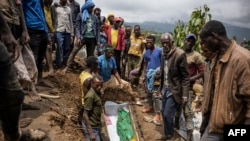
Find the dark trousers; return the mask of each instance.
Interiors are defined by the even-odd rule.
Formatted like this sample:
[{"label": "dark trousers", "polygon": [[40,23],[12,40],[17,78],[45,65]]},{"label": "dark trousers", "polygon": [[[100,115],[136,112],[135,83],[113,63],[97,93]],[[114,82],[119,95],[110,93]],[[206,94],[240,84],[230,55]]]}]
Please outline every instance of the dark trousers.
[{"label": "dark trousers", "polygon": [[24,99],[24,93],[21,87],[17,78],[16,70],[13,65],[13,63],[9,54],[5,46],[1,43],[0,44],[0,95],[0,120],[2,123],[2,129],[4,134],[4,138],[7,140],[16,140],[18,139],[20,135],[19,130],[19,117],[21,110],[21,105]]},{"label": "dark trousers", "polygon": [[2,129],[4,134],[4,138],[7,140],[15,140],[20,137],[19,128],[19,118],[21,111],[22,103],[24,99],[24,92],[21,90],[4,90],[0,89],[0,94],[1,92],[0,99],[0,119],[2,123]]},{"label": "dark trousers", "polygon": [[173,95],[169,96],[166,96],[170,93],[170,89],[166,89],[163,95],[162,102],[162,113],[164,125],[164,131],[166,136],[173,136],[174,132],[174,118],[176,111],[178,107],[178,105],[174,99]]},{"label": "dark trousers", "polygon": [[204,133],[203,134],[200,141],[224,141],[224,139],[223,134],[215,133],[209,133],[209,126],[207,126]]},{"label": "dark trousers", "polygon": [[30,38],[30,42],[29,44],[35,58],[38,71],[39,72],[41,73],[43,70],[43,63],[42,65],[43,60],[45,57],[47,46],[48,39],[47,37],[47,33],[45,31],[35,30],[28,29],[28,31]]},{"label": "dark trousers", "polygon": [[96,45],[96,39],[94,38],[84,38],[83,43],[84,45],[85,43],[86,47],[87,57],[92,56],[94,56],[94,53]]},{"label": "dark trousers", "polygon": [[121,65],[120,66],[121,62],[121,52],[123,51],[119,50],[114,50],[114,57],[116,61],[117,66],[117,70],[120,76],[121,76],[121,67],[120,69]]},{"label": "dark trousers", "polygon": [[[90,136],[90,135],[86,126],[83,120],[82,122],[82,126],[85,137],[87,141],[91,141]],[[100,133],[100,129],[98,128],[92,128],[92,132],[94,133],[95,137],[95,141],[101,141]]]},{"label": "dark trousers", "polygon": [[94,52],[96,44],[96,39],[94,38],[85,38],[81,44],[79,45],[77,45],[75,44],[73,49],[72,50],[70,54],[67,62],[67,66],[70,66],[74,60],[74,59],[76,55],[83,46],[86,45],[87,58],[89,56],[93,56],[94,54]]}]

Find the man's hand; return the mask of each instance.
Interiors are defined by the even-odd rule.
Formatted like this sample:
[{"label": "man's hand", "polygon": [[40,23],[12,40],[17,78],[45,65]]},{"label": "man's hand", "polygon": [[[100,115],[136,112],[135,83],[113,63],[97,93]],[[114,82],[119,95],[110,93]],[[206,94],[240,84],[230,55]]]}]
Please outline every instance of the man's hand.
[{"label": "man's hand", "polygon": [[124,86],[122,82],[121,82],[119,86],[121,90]]},{"label": "man's hand", "polygon": [[10,31],[9,33],[3,34],[1,36],[1,40],[4,44],[9,52],[13,60],[17,60],[16,59],[18,51],[18,44],[16,40]]},{"label": "man's hand", "polygon": [[74,39],[76,40],[74,47],[75,46],[79,46],[81,43],[81,39],[79,38]]},{"label": "man's hand", "polygon": [[188,98],[186,97],[182,97],[182,104],[184,105],[188,102]]},{"label": "man's hand", "polygon": [[90,139],[91,141],[95,141],[95,137],[96,138],[94,133],[92,133],[94,132],[90,133]]},{"label": "man's hand", "polygon": [[30,40],[30,37],[27,31],[23,31],[20,39],[20,43],[24,45],[24,44],[28,44]]},{"label": "man's hand", "polygon": [[71,36],[70,44],[72,44],[74,40],[74,36]]},{"label": "man's hand", "polygon": [[97,42],[97,46],[99,49],[100,45],[100,42]]}]

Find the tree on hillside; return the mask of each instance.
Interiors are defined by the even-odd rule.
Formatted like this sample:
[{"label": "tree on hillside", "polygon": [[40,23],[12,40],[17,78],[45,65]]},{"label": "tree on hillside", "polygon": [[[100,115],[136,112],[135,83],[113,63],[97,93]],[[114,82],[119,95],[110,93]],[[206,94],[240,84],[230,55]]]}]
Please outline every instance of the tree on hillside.
[{"label": "tree on hillside", "polygon": [[249,50],[250,50],[250,40],[243,39],[243,41],[241,41],[240,45],[245,48]]},{"label": "tree on hillside", "polygon": [[[184,45],[185,35],[191,33],[195,34],[198,37],[200,31],[202,27],[207,21],[211,20],[212,15],[210,13],[209,15],[210,8],[205,4],[203,7],[197,8],[193,11],[191,15],[188,23],[186,25],[183,21],[179,20],[175,28],[174,27],[174,32],[173,36],[175,43],[176,46],[183,48]],[[194,48],[194,50],[200,52],[200,40],[199,37]]]}]

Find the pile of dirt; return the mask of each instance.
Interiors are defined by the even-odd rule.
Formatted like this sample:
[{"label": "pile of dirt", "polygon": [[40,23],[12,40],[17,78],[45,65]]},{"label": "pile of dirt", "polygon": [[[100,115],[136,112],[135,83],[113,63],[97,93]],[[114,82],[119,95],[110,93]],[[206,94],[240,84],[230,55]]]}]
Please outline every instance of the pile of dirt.
[{"label": "pile of dirt", "polygon": [[110,88],[109,88],[104,91],[104,95],[102,95],[102,100],[104,104],[105,102],[106,101],[132,101],[133,99],[134,98],[122,89],[116,88],[114,89]]},{"label": "pile of dirt", "polygon": [[33,119],[32,123],[24,129],[40,129],[46,132],[47,137],[43,141],[53,141],[57,140],[66,141],[70,140],[75,141],[84,141],[84,138],[79,120],[78,113],[78,106],[80,103],[80,99],[81,95],[79,87],[79,74],[70,72],[64,75],[57,73],[53,76],[45,76],[44,81],[51,86],[51,88],[45,87],[39,87],[38,93],[42,93],[52,95],[57,95],[61,97],[57,99],[42,98],[42,101],[36,102],[32,101],[27,95],[25,98],[25,102],[36,106],[40,108],[40,110],[34,111],[30,110],[22,111],[21,118],[26,118],[28,117]]},{"label": "pile of dirt", "polygon": [[[20,119],[27,118],[33,118],[31,124],[22,129],[39,129],[45,132],[47,137],[42,141],[86,141],[82,131],[82,128],[79,122],[79,109],[81,103],[80,101],[81,97],[79,81],[79,75],[82,69],[75,71],[71,71],[65,75],[58,73],[53,77],[49,76],[45,77],[45,81],[51,84],[52,88],[40,88],[38,92],[61,96],[57,99],[42,99],[42,101],[36,102],[30,100],[29,96],[25,96],[25,101],[40,108],[40,110],[28,110],[22,111]],[[154,140],[162,135],[163,135],[163,126],[157,126],[151,123],[143,121],[143,116],[148,115],[141,112],[143,108],[142,106],[132,106],[133,108],[132,112],[134,113],[135,117],[135,121],[138,125],[139,133],[142,138],[141,141],[145,141]],[[118,88],[116,89],[106,89],[102,98],[103,104],[106,101],[115,101],[113,102],[121,101],[125,102],[133,100],[132,96],[125,92],[124,90]],[[144,96],[144,92],[143,89],[138,89],[137,93],[143,93],[142,95]],[[103,136],[107,136],[106,132]],[[0,135],[0,141],[2,138],[0,133]],[[106,138],[105,141],[109,141]]]}]

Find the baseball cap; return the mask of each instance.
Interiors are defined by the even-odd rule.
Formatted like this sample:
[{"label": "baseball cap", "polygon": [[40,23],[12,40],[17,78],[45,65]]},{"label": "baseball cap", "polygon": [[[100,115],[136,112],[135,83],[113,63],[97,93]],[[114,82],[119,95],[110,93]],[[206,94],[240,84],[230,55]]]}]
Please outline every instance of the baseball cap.
[{"label": "baseball cap", "polygon": [[114,17],[113,21],[115,22],[120,21],[122,21],[122,19],[118,17]]},{"label": "baseball cap", "polygon": [[195,35],[191,33],[192,34],[187,34],[185,39],[193,38],[196,42],[196,36]]}]

